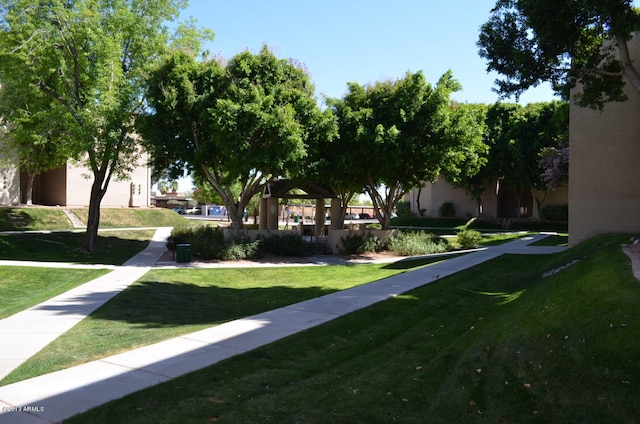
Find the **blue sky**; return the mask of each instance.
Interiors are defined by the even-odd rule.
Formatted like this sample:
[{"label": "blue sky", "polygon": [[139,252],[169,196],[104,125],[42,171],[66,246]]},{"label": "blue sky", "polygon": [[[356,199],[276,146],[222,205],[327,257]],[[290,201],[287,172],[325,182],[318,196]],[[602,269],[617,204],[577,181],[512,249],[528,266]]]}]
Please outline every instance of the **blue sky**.
[{"label": "blue sky", "polygon": [[[228,58],[247,49],[255,53],[265,44],[279,57],[293,59],[305,65],[315,85],[318,96],[341,97],[345,94],[347,82],[370,83],[377,81],[402,78],[406,72],[423,71],[428,82],[435,84],[441,75],[451,68],[455,78],[462,84],[463,90],[452,96],[454,100],[471,103],[494,103],[499,98],[492,90],[497,74],[487,74],[485,61],[479,57],[476,44],[480,27],[488,18],[496,0],[462,0],[454,1],[432,0],[326,0],[322,1],[262,0],[189,0],[189,6],[180,16],[181,21],[193,16],[200,26],[209,28],[215,32],[215,41],[206,47],[213,54]],[[520,99],[521,104],[553,100],[553,93],[548,86],[541,86],[524,94]],[[190,177],[179,181],[181,191],[191,190]]]},{"label": "blue sky", "polygon": [[[331,97],[343,97],[347,82],[369,83],[382,80],[402,78],[407,71],[414,72],[422,70],[430,83],[435,83],[444,72],[451,69],[455,78],[462,84],[464,90],[453,95],[456,101],[475,103],[493,103],[499,98],[492,90],[497,74],[487,74],[485,61],[479,57],[476,44],[480,27],[487,19],[496,0],[461,0],[457,1],[425,0],[364,1],[354,0],[295,1],[289,0],[190,0],[189,6],[181,15],[180,20],[193,16],[203,26],[211,29],[216,33],[215,41],[207,47],[211,53],[229,58],[244,50],[257,52],[264,43],[279,57],[295,59],[305,65],[316,87],[316,92]],[[520,103],[553,100],[553,93],[547,85],[529,91],[521,97]]]}]

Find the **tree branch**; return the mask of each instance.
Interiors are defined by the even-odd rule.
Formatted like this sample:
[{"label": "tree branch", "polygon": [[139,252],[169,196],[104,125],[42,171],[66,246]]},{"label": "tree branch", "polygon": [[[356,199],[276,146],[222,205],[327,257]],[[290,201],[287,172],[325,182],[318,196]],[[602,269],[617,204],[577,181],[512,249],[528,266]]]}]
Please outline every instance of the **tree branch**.
[{"label": "tree branch", "polygon": [[65,98],[61,96],[55,91],[51,89],[42,81],[38,82],[39,89],[52,97],[60,103],[69,111],[71,115],[78,125],[82,126],[84,124],[81,118],[77,115],[76,111],[70,103]]},{"label": "tree branch", "polygon": [[636,90],[640,92],[640,74],[634,65],[630,55],[628,46],[627,37],[624,35],[620,34],[615,37],[618,48],[620,59],[623,69],[624,74]]}]

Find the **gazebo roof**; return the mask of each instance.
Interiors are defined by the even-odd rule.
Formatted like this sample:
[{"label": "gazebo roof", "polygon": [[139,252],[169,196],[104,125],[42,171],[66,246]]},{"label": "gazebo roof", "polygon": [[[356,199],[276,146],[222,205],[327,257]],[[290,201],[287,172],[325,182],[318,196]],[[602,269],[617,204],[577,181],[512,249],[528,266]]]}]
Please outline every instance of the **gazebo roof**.
[{"label": "gazebo roof", "polygon": [[[329,198],[335,198],[337,197],[334,191],[329,187],[319,183],[311,182],[305,182],[303,183],[288,179],[281,179],[268,183],[265,187],[265,194],[268,194],[273,197],[280,198],[318,199]],[[304,194],[290,193],[290,190],[298,189],[304,191]]]}]

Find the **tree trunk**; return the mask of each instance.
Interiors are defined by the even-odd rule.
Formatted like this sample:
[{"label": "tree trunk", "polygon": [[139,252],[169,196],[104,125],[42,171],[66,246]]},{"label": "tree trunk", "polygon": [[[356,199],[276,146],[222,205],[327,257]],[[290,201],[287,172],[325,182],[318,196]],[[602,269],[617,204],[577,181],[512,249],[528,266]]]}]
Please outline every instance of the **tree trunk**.
[{"label": "tree trunk", "polygon": [[374,213],[379,222],[381,226],[381,229],[386,230],[389,228],[392,210],[394,205],[392,201],[389,201],[390,195],[389,191],[385,197],[385,198],[380,194],[373,184],[369,184],[365,189],[369,195],[372,200],[374,207]]},{"label": "tree trunk", "polygon": [[[231,222],[230,228],[234,230],[240,230],[243,228],[244,208],[241,204],[228,202],[226,201],[225,205],[227,209],[227,215]],[[227,200],[229,199],[224,198],[223,200]]]},{"label": "tree trunk", "polygon": [[91,188],[90,200],[88,214],[87,225],[83,247],[83,251],[88,252],[95,252],[97,248],[98,232],[100,220],[100,212],[101,202],[107,187],[102,188],[105,177],[104,173],[94,172],[94,181]]},{"label": "tree trunk", "polygon": [[533,218],[538,219],[540,219],[540,211],[544,203],[546,198],[547,192],[546,190],[542,191],[542,196],[540,196],[540,190],[534,189],[532,186],[531,191],[534,200],[536,204],[536,207],[533,214]]},{"label": "tree trunk", "polygon": [[628,44],[628,38],[626,34],[619,34],[615,37],[618,48],[620,60],[621,64],[622,64],[624,73],[628,80],[633,85],[636,90],[640,92],[640,74],[633,61],[630,54]]},{"label": "tree trunk", "polygon": [[32,205],[33,201],[33,189],[35,177],[36,175],[33,173],[30,172],[26,173],[26,184],[25,193],[24,192],[25,199],[24,200],[26,205]]}]

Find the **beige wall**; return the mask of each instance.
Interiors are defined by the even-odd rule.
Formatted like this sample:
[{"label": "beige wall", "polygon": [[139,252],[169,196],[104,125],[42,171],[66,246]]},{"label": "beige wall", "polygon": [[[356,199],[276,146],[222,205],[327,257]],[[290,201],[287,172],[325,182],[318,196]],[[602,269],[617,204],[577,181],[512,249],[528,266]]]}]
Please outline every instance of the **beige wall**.
[{"label": "beige wall", "polygon": [[[425,216],[432,217],[440,216],[438,210],[443,203],[451,201],[454,205],[458,217],[464,218],[476,215],[476,202],[469,197],[463,189],[453,187],[441,177],[435,184],[427,183],[420,192],[419,202],[421,208],[426,209]],[[492,217],[497,216],[497,195],[495,187],[493,185],[485,192],[482,204],[482,215]],[[419,215],[417,204],[418,198],[418,189],[413,189],[404,199],[411,202],[412,211],[417,215]]]},{"label": "beige wall", "polygon": [[[603,112],[579,107],[572,103],[570,111],[569,226],[569,245],[575,245],[594,235],[609,232],[640,232],[640,93],[628,86],[626,92],[629,97],[628,101],[607,104]],[[640,37],[636,37],[630,47],[635,60],[640,59]]]},{"label": "beige wall", "polygon": [[[81,207],[88,207],[93,175],[88,169],[76,165],[68,164],[60,168],[45,173],[37,177],[34,183],[33,199],[35,204]],[[150,207],[151,174],[147,165],[148,157],[147,153],[142,153],[138,162],[138,166],[129,176],[126,180],[118,181],[112,179],[101,205],[103,207]],[[21,201],[20,185],[21,181],[15,158],[0,157],[0,205],[18,205]]]},{"label": "beige wall", "polygon": [[[149,168],[145,165],[148,159],[146,154],[142,154],[137,167],[127,180],[119,181],[112,179],[110,182],[107,191],[101,203],[101,207],[150,207],[150,191],[151,185]],[[86,168],[68,164],[66,186],[67,198],[66,205],[76,207],[87,207],[89,203],[89,199],[93,177],[92,173]]]},{"label": "beige wall", "polygon": [[[542,204],[542,208],[548,205],[568,204],[568,188],[566,185],[555,190],[547,190],[546,194],[542,193],[539,194],[540,198],[544,199]],[[539,218],[539,211],[535,199],[533,205],[534,211],[533,216]]]},{"label": "beige wall", "polygon": [[17,167],[3,162],[0,166],[0,205],[16,205],[20,203],[20,179]]}]

